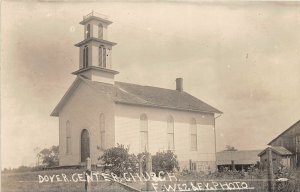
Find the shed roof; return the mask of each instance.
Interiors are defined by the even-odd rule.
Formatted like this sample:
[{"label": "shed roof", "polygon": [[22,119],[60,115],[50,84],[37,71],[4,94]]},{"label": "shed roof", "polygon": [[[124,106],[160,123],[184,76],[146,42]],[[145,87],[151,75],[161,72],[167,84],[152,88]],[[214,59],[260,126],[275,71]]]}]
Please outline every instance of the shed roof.
[{"label": "shed roof", "polygon": [[[134,84],[121,82],[117,82],[113,85],[94,81],[89,80],[79,75],[75,81],[82,80],[90,86],[99,91],[109,94],[115,103],[135,105],[150,107],[166,108],[169,109],[187,111],[202,113],[222,113],[222,112],[199,99],[183,91],[180,91],[162,88]],[[69,90],[59,103],[54,110],[51,115],[57,116],[61,108],[66,100],[64,97],[68,98],[68,93],[72,94],[71,87]]]},{"label": "shed roof", "polygon": [[267,144],[270,145],[272,144],[270,143],[272,143],[281,136],[288,131],[293,128],[297,126],[299,129],[300,125],[300,120],[298,121],[291,126],[287,129],[284,131],[279,135]]},{"label": "shed roof", "polygon": [[252,164],[256,164],[259,159],[258,155],[261,150],[243,150],[241,151],[225,151],[217,152],[216,157],[217,165],[230,165],[233,160],[235,164],[242,164],[247,165]]},{"label": "shed roof", "polygon": [[293,154],[288,150],[285,148],[281,146],[271,146],[269,147],[268,147],[259,153],[258,156],[260,156],[264,154],[268,148],[271,148],[272,151],[278,154],[284,156],[288,156]]}]

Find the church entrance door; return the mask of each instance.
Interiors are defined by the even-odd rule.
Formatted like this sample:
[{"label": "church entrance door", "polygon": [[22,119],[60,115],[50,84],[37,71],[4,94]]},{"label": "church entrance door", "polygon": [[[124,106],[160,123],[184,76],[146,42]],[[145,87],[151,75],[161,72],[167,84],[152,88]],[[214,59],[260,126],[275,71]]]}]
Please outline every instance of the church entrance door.
[{"label": "church entrance door", "polygon": [[84,129],[81,134],[81,162],[86,162],[86,160],[89,156],[90,158],[90,143],[89,132],[85,129]]}]

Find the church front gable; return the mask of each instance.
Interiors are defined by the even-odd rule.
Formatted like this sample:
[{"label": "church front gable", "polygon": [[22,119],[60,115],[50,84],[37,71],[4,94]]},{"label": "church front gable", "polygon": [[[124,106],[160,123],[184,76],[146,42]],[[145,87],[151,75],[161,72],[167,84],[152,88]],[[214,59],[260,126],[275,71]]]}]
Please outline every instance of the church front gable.
[{"label": "church front gable", "polygon": [[105,93],[98,92],[84,82],[81,82],[76,89],[68,99],[59,113],[59,135],[60,157],[59,161],[60,165],[77,165],[82,163],[87,157],[91,158],[93,163],[96,163],[99,156],[106,147],[114,146],[114,104]]}]

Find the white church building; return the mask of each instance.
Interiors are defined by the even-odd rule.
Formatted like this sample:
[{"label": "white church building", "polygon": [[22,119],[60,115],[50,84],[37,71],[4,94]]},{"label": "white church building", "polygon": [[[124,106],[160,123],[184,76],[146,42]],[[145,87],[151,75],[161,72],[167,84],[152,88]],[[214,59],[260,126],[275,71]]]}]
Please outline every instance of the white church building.
[{"label": "white church building", "polygon": [[79,69],[73,73],[77,77],[50,115],[59,118],[59,166],[66,166],[79,165],[84,163],[87,157],[91,158],[92,164],[98,164],[98,158],[105,149],[121,144],[129,147],[131,153],[137,154],[146,150],[152,154],[161,151],[172,150],[177,156],[181,169],[185,168],[206,171],[214,171],[216,167],[216,150],[215,117],[222,112],[191,95],[183,91],[183,82],[181,78],[176,79],[176,89],[167,89],[115,81],[115,76],[119,73],[112,68],[112,48],[116,43],[107,40],[107,28],[113,22],[93,12],[85,17],[80,23],[85,27],[84,40],[76,44],[79,49]]}]

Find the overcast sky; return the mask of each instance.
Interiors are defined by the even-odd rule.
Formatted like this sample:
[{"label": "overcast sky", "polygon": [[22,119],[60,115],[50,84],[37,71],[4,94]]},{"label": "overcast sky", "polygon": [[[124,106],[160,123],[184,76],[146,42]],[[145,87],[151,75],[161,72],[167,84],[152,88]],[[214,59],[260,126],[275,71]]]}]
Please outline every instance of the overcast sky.
[{"label": "overcast sky", "polygon": [[184,90],[224,112],[217,120],[217,151],[224,149],[226,145],[232,145],[239,149],[263,149],[269,141],[300,119],[300,3],[266,3],[244,2],[218,3],[208,2],[204,3],[188,2],[106,2],[80,3],[54,2],[50,3],[36,2],[15,2],[2,2],[1,11],[1,137],[2,167],[15,167],[21,165],[34,165],[34,147],[43,148],[58,144],[58,118],[49,116],[53,109],[75,78],[70,73],[78,69],[79,49],[73,45],[83,40],[83,28],[79,23],[85,15],[93,10],[109,16],[114,23],[109,27],[109,40],[119,44],[113,48],[113,68],[121,73],[115,77],[120,81],[175,89],[175,77],[184,77]]}]

